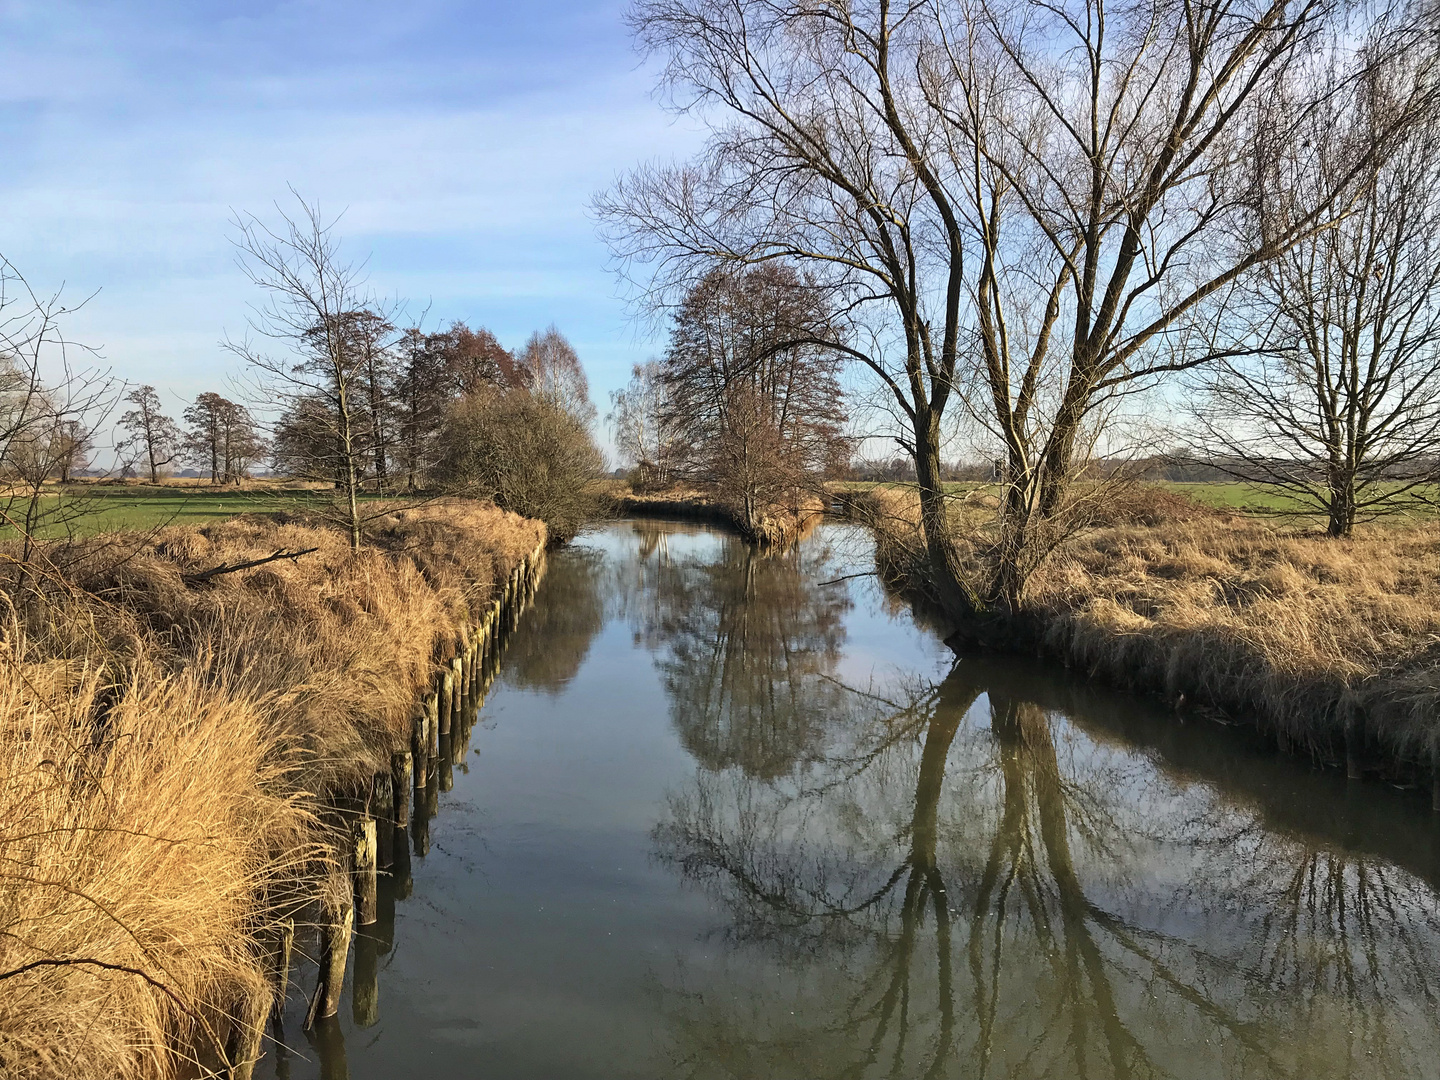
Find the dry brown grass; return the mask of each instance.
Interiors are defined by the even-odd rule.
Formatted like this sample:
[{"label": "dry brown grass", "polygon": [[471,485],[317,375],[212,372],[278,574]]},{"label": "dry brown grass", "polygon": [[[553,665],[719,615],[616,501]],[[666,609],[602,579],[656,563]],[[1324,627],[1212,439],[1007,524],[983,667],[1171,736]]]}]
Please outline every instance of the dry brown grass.
[{"label": "dry brown grass", "polygon": [[[239,519],[198,529],[166,529],[120,565],[101,539],[64,581],[33,582],[5,639],[0,694],[0,1076],[169,1078],[219,1061],[233,1017],[254,1017],[268,1008],[261,934],[271,908],[323,863],[322,797],[367,779],[406,740],[417,697],[451,649],[456,630],[543,538],[543,527],[485,505],[451,502],[396,513],[378,523],[373,544],[353,554],[340,533],[302,521]],[[310,546],[315,553],[188,586],[181,574]]]},{"label": "dry brown grass", "polygon": [[[1011,646],[1037,647],[1093,677],[1134,690],[1215,707],[1277,733],[1283,742],[1331,759],[1342,755],[1344,716],[1358,707],[1371,750],[1392,763],[1427,762],[1440,736],[1440,528],[1433,523],[1375,526],[1345,540],[1272,528],[1261,519],[1207,507],[1170,490],[1137,486],[1111,500],[1029,579],[1022,610],[999,640]],[[924,576],[918,537],[918,503],[912,489],[875,489],[850,496],[854,516],[876,529],[882,572],[907,584]],[[962,535],[976,535],[974,518],[988,510],[962,503],[955,510]],[[977,578],[984,573],[979,553],[967,552]]]},{"label": "dry brown grass", "polygon": [[1327,757],[1341,753],[1342,701],[1363,708],[1369,736],[1386,754],[1410,759],[1427,756],[1440,718],[1440,530],[1433,525],[1376,529],[1347,540],[1280,533],[1244,516],[1204,515],[1149,525],[1119,525],[1084,534],[1042,568],[1030,585],[1026,606],[1042,618],[1047,647],[1094,676],[1175,699],[1182,694],[1250,718]]}]

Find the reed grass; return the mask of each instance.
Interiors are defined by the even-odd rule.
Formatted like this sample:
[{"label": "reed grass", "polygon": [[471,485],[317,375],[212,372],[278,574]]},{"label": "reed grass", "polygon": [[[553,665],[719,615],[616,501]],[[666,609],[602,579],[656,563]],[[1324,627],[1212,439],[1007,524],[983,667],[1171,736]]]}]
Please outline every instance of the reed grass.
[{"label": "reed grass", "polygon": [[[1346,717],[1358,716],[1372,766],[1402,773],[1428,769],[1440,738],[1440,525],[1430,521],[1370,526],[1348,539],[1279,528],[1263,519],[1203,504],[1169,488],[1141,485],[1116,494],[1091,523],[1042,564],[1029,581],[1020,611],[980,631],[997,648],[1037,649],[1094,678],[1189,708],[1212,708],[1275,733],[1281,745],[1333,761],[1343,757]],[[918,500],[910,489],[888,488],[850,494],[851,514],[875,530],[879,568],[895,583],[924,590],[925,561],[918,530]],[[968,565],[979,581],[984,573],[977,520],[993,508],[957,501],[955,517]]]},{"label": "reed grass", "polygon": [[[335,846],[321,811],[327,798],[366,782],[407,739],[417,696],[452,652],[456,632],[544,537],[543,526],[483,505],[456,501],[395,513],[377,522],[370,544],[353,554],[343,534],[310,521],[243,518],[198,528],[170,528],[119,560],[103,538],[67,555],[65,578],[29,574],[0,647],[0,1073],[23,1080],[74,1077],[166,1078],[218,1070],[234,1052],[233,1030],[269,1013],[266,926],[312,893]],[[280,550],[317,549],[310,555],[188,585],[182,575]]]}]

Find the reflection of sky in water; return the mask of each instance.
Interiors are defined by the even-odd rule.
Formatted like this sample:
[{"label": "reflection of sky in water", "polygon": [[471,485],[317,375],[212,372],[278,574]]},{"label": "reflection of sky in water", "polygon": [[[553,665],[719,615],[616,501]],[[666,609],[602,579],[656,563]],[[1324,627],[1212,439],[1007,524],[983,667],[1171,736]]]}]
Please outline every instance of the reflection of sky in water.
[{"label": "reflection of sky in water", "polygon": [[[1142,703],[1089,688],[1035,662],[994,657],[954,658],[863,574],[869,555],[857,530],[826,525],[792,553],[762,556],[727,536],[683,526],[622,522],[555,554],[535,608],[527,613],[432,829],[432,852],[414,865],[414,895],[399,904],[394,947],[380,962],[380,1023],[361,1030],[344,1020],[349,1076],[672,1077],[1307,1077],[1440,1075],[1440,1036],[1433,1018],[1440,960],[1434,881],[1435,824],[1421,801],[1277,759],[1248,736],[1212,726],[1185,726]],[[290,1076],[316,1075],[316,1065],[292,1060]]]}]

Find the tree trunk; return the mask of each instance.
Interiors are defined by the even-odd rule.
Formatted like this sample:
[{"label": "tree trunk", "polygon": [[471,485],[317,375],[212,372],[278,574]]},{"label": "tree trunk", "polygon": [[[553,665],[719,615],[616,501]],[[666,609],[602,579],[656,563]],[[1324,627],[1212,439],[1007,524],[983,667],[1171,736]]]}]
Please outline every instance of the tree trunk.
[{"label": "tree trunk", "polygon": [[938,417],[931,414],[923,423],[917,416],[916,429],[915,460],[920,499],[921,529],[936,597],[945,609],[961,616],[979,614],[980,607],[973,589],[965,583],[948,516],[948,505],[940,474],[939,427]]}]

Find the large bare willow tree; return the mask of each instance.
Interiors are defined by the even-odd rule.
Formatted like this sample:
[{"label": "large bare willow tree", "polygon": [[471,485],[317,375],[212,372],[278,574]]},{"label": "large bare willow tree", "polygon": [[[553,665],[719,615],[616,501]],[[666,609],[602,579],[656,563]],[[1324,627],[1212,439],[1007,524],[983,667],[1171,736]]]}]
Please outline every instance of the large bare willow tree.
[{"label": "large bare willow tree", "polygon": [[[1162,376],[1247,349],[1248,332],[1228,316],[1228,298],[1246,275],[1342,216],[1367,160],[1428,101],[1430,71],[1422,66],[1370,138],[1345,148],[1348,165],[1283,217],[1267,215],[1265,195],[1279,151],[1314,133],[1316,109],[1343,97],[1378,51],[1405,48],[1424,34],[1395,12],[1362,12],[1322,0],[1193,0],[1177,3],[984,0],[639,0],[630,15],[641,46],[664,63],[664,85],[676,107],[701,117],[711,132],[705,151],[686,165],[641,167],[596,200],[608,242],[644,298],[664,306],[715,264],[790,260],[831,291],[833,308],[851,320],[844,350],[880,381],[905,424],[897,436],[916,463],[924,541],[937,597],[953,610],[976,612],[1020,603],[1027,576],[1064,528],[1078,466],[1105,406]],[[981,573],[960,557],[941,480],[940,445],[948,410],[963,412],[990,432],[1004,460],[1004,497]]]}]

